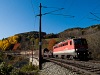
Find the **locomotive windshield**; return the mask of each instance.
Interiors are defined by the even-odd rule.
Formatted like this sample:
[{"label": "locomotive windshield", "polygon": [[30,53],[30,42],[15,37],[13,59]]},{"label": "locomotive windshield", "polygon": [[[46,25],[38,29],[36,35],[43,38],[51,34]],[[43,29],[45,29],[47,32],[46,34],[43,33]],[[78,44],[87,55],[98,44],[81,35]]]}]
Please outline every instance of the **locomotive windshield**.
[{"label": "locomotive windshield", "polygon": [[87,43],[86,39],[74,39],[74,44],[77,45],[87,45]]}]

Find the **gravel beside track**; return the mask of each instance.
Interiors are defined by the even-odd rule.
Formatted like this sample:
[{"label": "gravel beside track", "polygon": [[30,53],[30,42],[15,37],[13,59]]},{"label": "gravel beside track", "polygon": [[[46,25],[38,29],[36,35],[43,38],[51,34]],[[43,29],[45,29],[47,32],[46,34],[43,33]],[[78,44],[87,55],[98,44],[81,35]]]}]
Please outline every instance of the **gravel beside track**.
[{"label": "gravel beside track", "polygon": [[51,62],[45,62],[47,63],[43,63],[42,68],[41,72],[40,70],[40,75],[79,75],[81,74],[76,74],[76,73],[69,70],[65,68]]}]

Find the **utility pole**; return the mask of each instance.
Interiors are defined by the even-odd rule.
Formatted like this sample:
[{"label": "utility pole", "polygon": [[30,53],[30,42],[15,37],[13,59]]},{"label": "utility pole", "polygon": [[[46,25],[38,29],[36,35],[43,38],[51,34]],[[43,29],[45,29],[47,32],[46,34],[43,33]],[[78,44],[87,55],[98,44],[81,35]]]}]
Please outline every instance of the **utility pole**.
[{"label": "utility pole", "polygon": [[[41,4],[41,2],[39,8],[40,6],[40,14],[36,16],[40,16],[39,31],[39,68],[41,71],[42,67],[42,59],[43,61],[42,56],[42,45],[41,38],[42,40],[41,33],[41,19],[42,15],[51,14],[54,12],[56,12],[60,10],[63,10],[65,8],[60,8],[56,10],[51,11],[43,14],[41,12],[41,8],[45,6],[42,6]],[[66,15],[62,15],[64,16],[68,16],[73,17],[75,16]],[[53,14],[56,15],[61,15],[63,14]],[[47,6],[46,8],[48,8]]]},{"label": "utility pole", "polygon": [[40,15],[40,19],[39,32],[39,68],[41,71],[42,67],[42,52],[41,54],[42,50],[41,52],[42,47],[41,36],[41,16],[42,16],[41,11],[41,7],[42,7],[40,2],[40,13],[39,17]]},{"label": "utility pole", "polygon": [[33,64],[33,56],[34,44],[34,40],[32,43],[32,66]]}]

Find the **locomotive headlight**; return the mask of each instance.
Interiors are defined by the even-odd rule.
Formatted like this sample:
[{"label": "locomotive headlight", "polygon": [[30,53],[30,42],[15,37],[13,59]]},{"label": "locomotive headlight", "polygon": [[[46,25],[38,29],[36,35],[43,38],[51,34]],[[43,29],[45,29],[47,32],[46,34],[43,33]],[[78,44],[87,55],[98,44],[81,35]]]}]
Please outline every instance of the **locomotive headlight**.
[{"label": "locomotive headlight", "polygon": [[74,49],[77,51],[79,49]]}]

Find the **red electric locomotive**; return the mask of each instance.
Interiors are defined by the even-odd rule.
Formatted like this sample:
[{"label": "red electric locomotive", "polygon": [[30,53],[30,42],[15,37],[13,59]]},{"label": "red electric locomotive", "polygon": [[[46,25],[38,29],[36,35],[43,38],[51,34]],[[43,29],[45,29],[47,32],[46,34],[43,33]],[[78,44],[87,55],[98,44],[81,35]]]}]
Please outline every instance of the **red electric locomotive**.
[{"label": "red electric locomotive", "polygon": [[88,59],[89,54],[88,50],[88,46],[87,42],[85,38],[71,38],[73,39],[68,39],[55,45],[54,47],[53,45],[53,56],[56,57],[62,58],[75,59],[85,60]]}]

